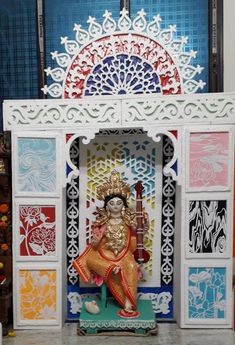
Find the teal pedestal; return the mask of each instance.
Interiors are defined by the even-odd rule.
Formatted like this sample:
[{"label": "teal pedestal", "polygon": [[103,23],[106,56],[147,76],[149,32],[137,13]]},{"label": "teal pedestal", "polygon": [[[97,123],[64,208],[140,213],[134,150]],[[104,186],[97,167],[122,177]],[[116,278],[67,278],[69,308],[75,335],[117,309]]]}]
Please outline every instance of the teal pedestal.
[{"label": "teal pedestal", "polygon": [[138,318],[123,318],[118,315],[118,312],[121,308],[113,298],[107,299],[105,304],[103,299],[94,298],[99,306],[100,310],[99,314],[94,315],[87,312],[85,308],[84,303],[80,316],[80,321],[79,325],[78,334],[86,334],[88,335],[104,333],[114,334],[117,335],[121,333],[137,335],[142,335],[157,334],[157,327],[155,317],[153,310],[151,300],[138,300],[137,304],[137,308],[140,314]]}]

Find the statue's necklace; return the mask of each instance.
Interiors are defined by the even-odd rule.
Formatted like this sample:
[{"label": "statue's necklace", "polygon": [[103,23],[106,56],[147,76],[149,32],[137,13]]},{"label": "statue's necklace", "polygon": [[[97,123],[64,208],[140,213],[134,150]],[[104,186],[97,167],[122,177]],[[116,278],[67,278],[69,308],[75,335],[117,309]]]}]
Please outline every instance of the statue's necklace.
[{"label": "statue's necklace", "polygon": [[107,244],[108,248],[112,250],[116,256],[120,253],[125,246],[126,244],[126,228],[123,222],[121,220],[119,223],[115,224],[111,224],[110,221],[107,223],[106,236],[107,240]]}]

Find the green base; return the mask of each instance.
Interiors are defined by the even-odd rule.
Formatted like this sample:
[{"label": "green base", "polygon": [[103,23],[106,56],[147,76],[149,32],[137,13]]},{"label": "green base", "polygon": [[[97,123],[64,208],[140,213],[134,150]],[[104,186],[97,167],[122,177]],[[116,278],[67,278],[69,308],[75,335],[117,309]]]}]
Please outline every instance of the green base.
[{"label": "green base", "polygon": [[[84,303],[80,316],[80,329],[87,334],[96,334],[102,332],[119,332],[121,331],[132,332],[136,334],[141,334],[145,335],[152,330],[156,330],[156,324],[155,317],[152,306],[151,301],[147,300],[138,300],[137,307],[140,314],[138,318],[123,318],[118,316],[118,312],[121,308],[114,299],[111,298],[106,300],[107,302],[106,308],[99,298],[94,298],[99,306],[100,310],[99,314],[94,315],[87,312]],[[85,301],[91,300],[90,298]]]}]

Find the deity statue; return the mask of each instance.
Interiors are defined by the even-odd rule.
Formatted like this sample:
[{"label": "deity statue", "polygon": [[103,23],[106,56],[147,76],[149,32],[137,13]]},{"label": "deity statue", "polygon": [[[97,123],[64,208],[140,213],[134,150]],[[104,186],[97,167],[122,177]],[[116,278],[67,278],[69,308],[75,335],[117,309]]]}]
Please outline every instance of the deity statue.
[{"label": "deity statue", "polygon": [[[99,209],[96,219],[92,226],[92,239],[84,251],[78,258],[74,260],[73,264],[83,282],[87,284],[90,280],[96,281],[100,286],[104,281],[115,299],[121,305],[122,309],[117,314],[122,317],[138,317],[139,315],[136,302],[139,271],[139,267],[134,254],[141,249],[141,245],[137,244],[138,215],[129,208],[127,202],[131,192],[130,186],[122,181],[118,172],[113,171],[108,181],[97,188],[97,198],[104,202],[104,207]],[[148,227],[148,221],[146,213],[142,220],[144,232],[146,232]]]}]

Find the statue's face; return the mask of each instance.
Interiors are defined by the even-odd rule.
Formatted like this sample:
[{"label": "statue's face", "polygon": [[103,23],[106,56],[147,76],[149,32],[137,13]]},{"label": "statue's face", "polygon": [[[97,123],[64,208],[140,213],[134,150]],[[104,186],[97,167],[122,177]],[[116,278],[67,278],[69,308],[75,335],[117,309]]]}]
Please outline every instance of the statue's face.
[{"label": "statue's face", "polygon": [[124,205],[123,200],[118,197],[116,197],[112,198],[112,199],[108,201],[107,206],[107,207],[110,212],[111,213],[116,214],[120,213]]}]

